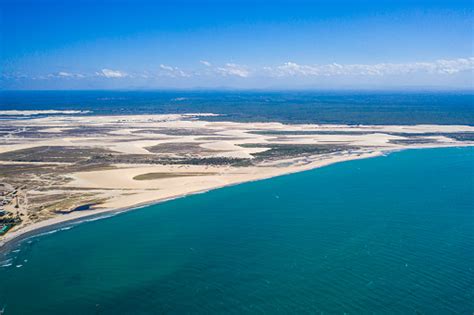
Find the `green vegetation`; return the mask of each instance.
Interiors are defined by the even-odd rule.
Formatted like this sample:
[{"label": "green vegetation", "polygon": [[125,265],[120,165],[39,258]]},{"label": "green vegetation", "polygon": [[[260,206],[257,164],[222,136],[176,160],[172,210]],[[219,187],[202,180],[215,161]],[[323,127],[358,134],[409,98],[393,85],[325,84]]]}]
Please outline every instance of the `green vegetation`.
[{"label": "green vegetation", "polygon": [[269,148],[271,149],[261,152],[252,154],[257,161],[289,158],[296,157],[307,156],[332,153],[358,149],[358,147],[346,145],[322,144],[313,145],[309,144],[274,144],[270,143],[268,144],[247,144],[241,145],[242,147],[255,148]]},{"label": "green vegetation", "polygon": [[[453,139],[459,141],[474,141],[474,132],[459,132],[441,133],[431,132],[429,133],[390,133],[390,135],[394,135],[399,136],[411,138],[412,137],[437,137],[441,136]],[[431,140],[434,142],[436,141]]]},{"label": "green vegetation", "polygon": [[379,133],[385,133],[391,135],[400,136],[409,138],[414,137],[427,137],[442,136],[450,138],[459,141],[474,141],[474,132],[462,132],[438,133],[434,132],[426,133],[414,133],[392,132],[387,132],[379,131],[381,132],[371,131],[338,131],[308,130],[297,130],[293,131],[277,130],[264,130],[260,131],[255,131],[249,132],[253,134],[281,136],[288,135],[363,135]]},{"label": "green vegetation", "polygon": [[170,143],[164,143],[149,147],[144,148],[152,153],[181,155],[180,154],[186,155],[195,154],[212,153],[216,151],[208,149],[203,148],[199,145],[203,143],[191,142],[174,142]]},{"label": "green vegetation", "polygon": [[112,154],[113,151],[100,148],[84,147],[54,146],[41,146],[32,148],[18,150],[2,153],[0,155],[0,160],[7,161],[32,162],[64,162],[71,163],[78,162],[82,160],[86,160],[92,157],[107,154]]},{"label": "green vegetation", "polygon": [[408,139],[393,139],[389,140],[390,143],[397,144],[405,145],[422,144],[436,143],[437,141],[433,139],[427,138],[410,138]]}]

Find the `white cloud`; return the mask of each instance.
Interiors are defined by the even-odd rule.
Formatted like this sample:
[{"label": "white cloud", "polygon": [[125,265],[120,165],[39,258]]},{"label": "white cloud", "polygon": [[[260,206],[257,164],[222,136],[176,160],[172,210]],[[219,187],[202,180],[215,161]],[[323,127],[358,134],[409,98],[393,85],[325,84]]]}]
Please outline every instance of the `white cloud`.
[{"label": "white cloud", "polygon": [[160,68],[164,70],[171,71],[175,70],[174,69],[173,67],[162,64],[160,64]]},{"label": "white cloud", "polygon": [[449,60],[439,60],[432,62],[396,63],[362,64],[347,64],[345,65],[336,63],[321,65],[301,65],[294,62],[287,62],[282,65],[274,67],[267,67],[263,70],[267,75],[275,77],[294,76],[339,76],[348,75],[371,76],[394,75],[403,75],[417,73],[440,74],[455,74],[464,71],[470,71],[474,70],[474,57],[468,58],[461,58]]},{"label": "white cloud", "polygon": [[64,72],[60,72],[59,71],[58,76],[65,77],[72,77],[73,75],[72,73]]},{"label": "white cloud", "polygon": [[443,73],[450,74],[457,73],[463,71],[467,71],[471,70],[471,72],[474,68],[474,57],[470,57],[472,58],[460,58],[452,60],[439,60],[436,62],[437,68],[437,72],[439,73]]},{"label": "white cloud", "polygon": [[173,77],[173,78],[178,77],[188,77],[192,76],[188,73],[182,70],[177,67],[170,66],[168,65],[160,64],[160,69],[162,70],[160,74],[163,75]]},{"label": "white cloud", "polygon": [[228,63],[224,65],[226,66],[216,68],[218,69],[215,70],[220,74],[224,76],[236,76],[244,78],[248,77],[250,74],[250,72],[246,66],[239,65],[231,63]]},{"label": "white cloud", "polygon": [[77,80],[97,77],[110,78],[128,78],[140,80],[158,81],[164,77],[173,78],[184,80],[192,77],[198,80],[214,79],[220,77],[236,77],[244,79],[254,77],[271,81],[272,78],[287,78],[296,77],[304,79],[332,77],[338,80],[348,79],[353,80],[373,78],[377,80],[383,76],[390,77],[398,76],[397,80],[403,80],[418,76],[417,80],[428,82],[432,80],[443,80],[447,82],[460,79],[466,82],[466,74],[472,76],[474,69],[474,57],[452,59],[441,59],[433,61],[398,63],[350,64],[331,63],[327,64],[300,64],[296,62],[288,62],[278,65],[272,65],[265,67],[253,67],[231,63],[227,63],[223,65],[214,65],[204,59],[199,62],[206,67],[201,66],[194,69],[184,71],[177,67],[164,64],[159,65],[159,71],[124,72],[119,70],[103,69],[94,73],[82,73],[71,71],[62,71],[45,74],[27,74],[15,72],[11,73],[0,73],[0,79],[4,81],[47,80]]},{"label": "white cloud", "polygon": [[97,75],[102,76],[108,78],[120,78],[127,77],[128,75],[127,73],[117,70],[106,69],[102,69],[101,71],[96,73]]},{"label": "white cloud", "polygon": [[85,75],[78,73],[74,73],[62,71],[54,75],[50,75],[50,77],[70,78],[84,78],[85,76]]}]

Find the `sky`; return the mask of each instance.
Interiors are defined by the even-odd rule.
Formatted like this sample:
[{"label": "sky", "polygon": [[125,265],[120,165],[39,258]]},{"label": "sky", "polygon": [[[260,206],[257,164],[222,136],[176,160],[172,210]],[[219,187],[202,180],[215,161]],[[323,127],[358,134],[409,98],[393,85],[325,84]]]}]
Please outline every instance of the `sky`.
[{"label": "sky", "polygon": [[201,1],[85,0],[0,0],[0,89],[178,89],[210,88],[263,89],[363,89],[410,88],[473,89],[474,49],[473,2],[463,0],[433,1],[401,0],[396,1],[380,0],[285,1],[241,0]]}]

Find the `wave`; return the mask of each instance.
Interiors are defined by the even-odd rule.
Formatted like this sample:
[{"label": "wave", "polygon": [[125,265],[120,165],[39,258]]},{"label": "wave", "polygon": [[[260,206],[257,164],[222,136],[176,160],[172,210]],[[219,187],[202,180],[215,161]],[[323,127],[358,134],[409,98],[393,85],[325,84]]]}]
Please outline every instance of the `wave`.
[{"label": "wave", "polygon": [[[127,210],[123,210],[121,211],[120,211],[103,215],[97,216],[90,218],[76,221],[66,222],[67,226],[59,227],[55,229],[51,230],[48,230],[37,234],[33,234],[20,240],[21,243],[25,242],[29,244],[33,243],[32,242],[32,239],[57,233],[57,232],[69,230],[80,224],[84,223],[91,222],[108,218],[113,217],[117,215],[122,213],[127,212]],[[9,252],[16,253],[17,253],[21,250],[17,249],[16,249]],[[0,264],[2,263],[0,260]]]},{"label": "wave", "polygon": [[86,219],[74,222],[76,224],[84,223],[87,222],[91,222],[108,218],[116,216],[116,215],[124,212],[126,211],[121,211],[123,212],[117,212],[110,214],[100,216],[91,218],[90,219]]},{"label": "wave", "polygon": [[56,233],[56,232],[68,230],[74,227],[72,226],[68,226],[64,227],[56,229],[49,231],[48,231],[33,235],[27,238],[25,238],[25,240],[29,240],[33,238],[38,238],[36,237],[44,236]]},{"label": "wave", "polygon": [[45,115],[64,114],[68,115],[79,114],[84,114],[91,113],[91,111],[87,110],[2,110],[4,111],[0,111],[0,116],[24,116]]},{"label": "wave", "polygon": [[11,266],[12,266],[13,262],[12,264],[13,258],[9,258],[9,259],[4,260],[0,262],[0,267],[5,268]]}]

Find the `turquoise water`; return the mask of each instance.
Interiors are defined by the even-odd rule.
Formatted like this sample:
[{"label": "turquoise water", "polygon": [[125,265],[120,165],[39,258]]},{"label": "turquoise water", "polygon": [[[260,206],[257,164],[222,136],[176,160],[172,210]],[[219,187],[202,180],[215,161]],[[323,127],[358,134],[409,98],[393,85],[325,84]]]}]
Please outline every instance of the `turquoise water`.
[{"label": "turquoise water", "polygon": [[5,314],[152,314],[175,313],[307,313],[342,314],[379,313],[473,314],[474,308],[474,148],[451,148],[404,151],[384,157],[343,163],[307,172],[222,189],[132,211],[110,218],[77,225],[69,229],[31,239],[17,246],[20,251],[7,254],[2,263],[12,266],[0,268],[0,305],[6,305]]}]

